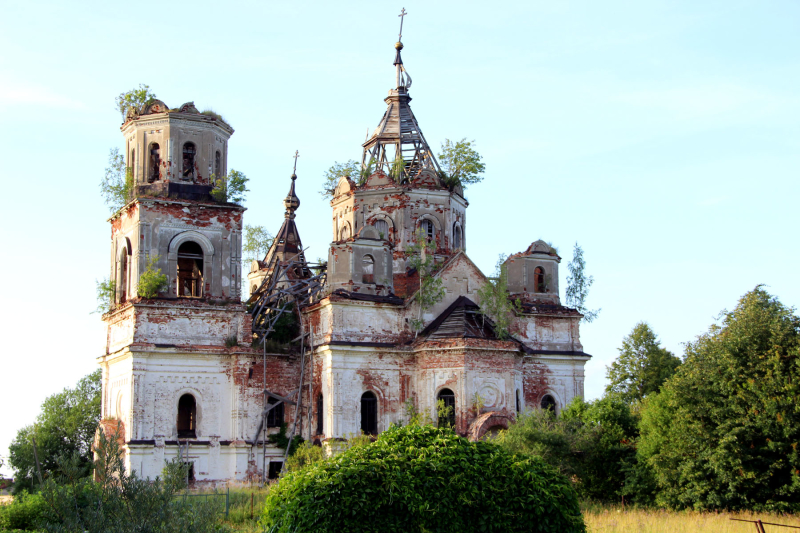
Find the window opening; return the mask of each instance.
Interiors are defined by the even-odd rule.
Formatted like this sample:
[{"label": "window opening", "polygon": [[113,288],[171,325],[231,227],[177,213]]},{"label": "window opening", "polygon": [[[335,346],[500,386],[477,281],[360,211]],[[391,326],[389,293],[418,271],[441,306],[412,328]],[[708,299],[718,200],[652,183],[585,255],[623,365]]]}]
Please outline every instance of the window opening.
[{"label": "window opening", "polygon": [[194,180],[195,176],[195,163],[196,149],[194,144],[190,142],[184,144],[183,149],[183,158],[182,177],[186,180]]},{"label": "window opening", "polygon": [[278,404],[269,411],[267,415],[267,428],[277,427],[281,427],[284,421],[284,403],[281,401],[273,397],[269,397],[268,402],[269,405],[273,405]]},{"label": "window opening", "polygon": [[220,179],[221,175],[221,154],[219,150],[217,150],[215,154],[215,177]]},{"label": "window opening", "polygon": [[454,224],[453,231],[453,249],[462,249],[462,238],[461,229],[458,225]]},{"label": "window opening", "polygon": [[131,171],[134,178],[135,179],[136,166],[135,149],[132,149],[131,152],[129,164],[130,168],[131,166]]},{"label": "window opening", "polygon": [[371,435],[377,435],[377,398],[373,392],[367,391],[361,396],[361,429],[364,434]]},{"label": "window opening", "polygon": [[283,463],[282,461],[270,461],[268,469],[268,479],[277,479],[282,471]]},{"label": "window opening", "polygon": [[521,407],[520,392],[518,389],[516,392],[516,412],[519,413],[521,412]]},{"label": "window opening", "polygon": [[120,299],[120,303],[123,303],[127,301],[128,277],[128,264],[127,251],[123,251],[120,261],[120,279],[119,283]]},{"label": "window opening", "polygon": [[374,222],[374,226],[377,230],[381,239],[389,239],[389,223],[385,220],[378,220]]},{"label": "window opening", "polygon": [[178,296],[183,297],[191,297],[198,298],[203,296],[203,260],[204,258],[203,251],[199,244],[192,241],[184,242],[179,248],[177,256],[178,260]]},{"label": "window opening", "polygon": [[340,240],[345,240],[349,238],[350,236],[349,225],[346,224],[342,227],[340,235]]},{"label": "window opening", "polygon": [[536,267],[534,271],[534,278],[535,292],[540,293],[544,293],[546,288],[545,285],[545,278],[544,269],[541,267]]},{"label": "window opening", "polygon": [[323,435],[323,424],[324,406],[323,395],[319,393],[317,400],[317,422],[316,431],[317,435]]},{"label": "window opening", "polygon": [[150,147],[150,154],[149,169],[148,182],[152,183],[156,181],[160,178],[160,147],[158,143],[153,143]]},{"label": "window opening", "polygon": [[195,479],[194,462],[183,462],[183,465],[187,467],[188,469],[187,477],[188,481],[192,482],[196,480]]},{"label": "window opening", "polygon": [[438,393],[437,398],[438,422],[439,427],[446,426],[454,427],[456,418],[455,415],[455,396],[452,390],[445,388]]},{"label": "window opening", "polygon": [[432,221],[427,219],[423,219],[420,225],[426,238],[428,242],[432,242],[434,238],[435,233],[435,229]]},{"label": "window opening", "polygon": [[369,284],[374,284],[374,258],[370,255],[364,255],[362,261],[362,283]]},{"label": "window opening", "polygon": [[556,408],[556,401],[552,396],[548,394],[543,397],[541,401],[541,408],[545,410],[549,410],[555,412]]},{"label": "window opening", "polygon": [[178,438],[196,438],[196,401],[193,395],[189,394],[185,394],[179,399],[178,408],[178,418],[177,422]]}]

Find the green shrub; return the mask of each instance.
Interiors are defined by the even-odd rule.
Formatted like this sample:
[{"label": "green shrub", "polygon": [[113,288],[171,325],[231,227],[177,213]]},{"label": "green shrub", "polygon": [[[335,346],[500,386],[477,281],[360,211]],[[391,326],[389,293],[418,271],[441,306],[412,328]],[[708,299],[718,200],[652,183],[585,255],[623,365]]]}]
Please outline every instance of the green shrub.
[{"label": "green shrub", "polygon": [[147,298],[156,298],[160,292],[164,292],[167,288],[167,276],[161,273],[160,269],[156,267],[159,257],[157,254],[148,260],[146,270],[140,275],[137,292],[140,297]]},{"label": "green shrub", "polygon": [[296,471],[306,466],[326,459],[326,455],[325,452],[321,446],[316,446],[309,442],[304,442],[294,449],[294,453],[287,459],[286,470],[290,472]]},{"label": "green shrub", "polygon": [[439,532],[491,532],[532,531],[568,533],[585,531],[576,494],[566,479],[539,459],[516,456],[489,442],[471,442],[456,435],[451,429],[415,425],[389,428],[374,443],[354,447],[329,460],[319,462],[285,476],[271,490],[267,497],[261,521],[262,527],[272,532],[349,531],[403,532],[414,531]]},{"label": "green shrub", "polygon": [[47,509],[47,505],[43,498],[38,494],[28,494],[27,491],[23,491],[15,497],[12,503],[5,505],[0,505],[0,530],[16,530],[33,531],[40,522]]}]

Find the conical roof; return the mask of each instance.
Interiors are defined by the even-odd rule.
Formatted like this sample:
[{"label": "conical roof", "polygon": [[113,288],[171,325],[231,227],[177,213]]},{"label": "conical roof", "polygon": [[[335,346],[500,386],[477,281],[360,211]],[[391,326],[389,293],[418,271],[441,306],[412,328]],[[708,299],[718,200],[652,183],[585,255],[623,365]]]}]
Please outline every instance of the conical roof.
[{"label": "conical roof", "polygon": [[366,169],[369,175],[380,170],[398,182],[413,179],[422,169],[429,169],[438,175],[440,168],[428,144],[410,107],[411,96],[407,93],[412,81],[405,70],[401,57],[402,43],[398,42],[395,46],[397,51],[394,62],[397,87],[389,91],[389,95],[384,100],[388,107],[378,126],[363,145],[362,168]]}]

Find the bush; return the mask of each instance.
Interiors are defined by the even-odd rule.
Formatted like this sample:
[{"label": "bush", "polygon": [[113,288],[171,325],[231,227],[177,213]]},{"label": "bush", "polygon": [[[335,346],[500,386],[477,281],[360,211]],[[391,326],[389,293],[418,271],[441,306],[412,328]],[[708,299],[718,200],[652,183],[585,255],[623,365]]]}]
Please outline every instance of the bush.
[{"label": "bush", "polygon": [[161,273],[160,268],[155,268],[160,256],[156,255],[149,259],[145,270],[140,276],[138,284],[137,293],[140,297],[147,298],[156,298],[160,292],[166,291],[167,287],[167,276]]},{"label": "bush", "polygon": [[411,531],[444,532],[488,532],[499,531],[585,532],[585,527],[581,516],[576,494],[566,479],[538,458],[522,458],[509,453],[493,443],[468,441],[458,436],[450,429],[416,425],[390,428],[371,444],[353,447],[330,460],[318,462],[282,478],[268,495],[260,524],[271,532],[354,531],[404,532]]},{"label": "bush", "polygon": [[36,529],[46,511],[47,505],[43,498],[38,494],[29,495],[27,491],[23,491],[16,496],[12,503],[5,505],[0,505],[0,530],[20,530],[31,531]]}]

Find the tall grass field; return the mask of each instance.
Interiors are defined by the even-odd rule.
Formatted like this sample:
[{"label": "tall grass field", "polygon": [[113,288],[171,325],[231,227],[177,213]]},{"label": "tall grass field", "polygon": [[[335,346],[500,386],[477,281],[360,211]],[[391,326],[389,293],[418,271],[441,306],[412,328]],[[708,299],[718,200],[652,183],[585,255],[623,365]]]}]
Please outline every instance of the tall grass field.
[{"label": "tall grass field", "polygon": [[[703,512],[689,511],[677,512],[661,510],[641,510],[628,508],[600,507],[587,506],[584,510],[584,519],[589,533],[740,533],[756,533],[756,524],[731,520],[733,518],[748,520],[759,520],[772,523],[800,527],[800,516],[745,512]],[[767,525],[763,526],[767,533],[777,532],[791,533],[797,529]]]}]

